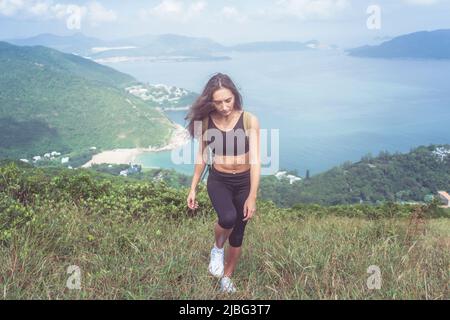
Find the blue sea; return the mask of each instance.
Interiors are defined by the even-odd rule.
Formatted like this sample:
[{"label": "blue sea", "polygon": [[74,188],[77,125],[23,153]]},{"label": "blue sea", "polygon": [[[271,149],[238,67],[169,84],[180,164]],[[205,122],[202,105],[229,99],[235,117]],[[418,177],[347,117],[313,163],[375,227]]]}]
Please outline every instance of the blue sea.
[{"label": "blue sea", "polygon": [[[279,169],[296,170],[299,176],[304,176],[308,168],[312,176],[348,161],[356,162],[369,153],[375,156],[381,151],[398,152],[407,152],[420,145],[450,143],[450,60],[426,60],[398,59],[394,60],[355,58],[348,56],[341,51],[321,51],[254,53],[232,53],[232,60],[208,62],[127,62],[108,64],[113,68],[129,74],[141,81],[153,84],[161,83],[178,86],[200,93],[208,79],[217,71],[229,74],[241,91],[245,109],[257,115],[262,129],[279,129]],[[170,152],[142,154],[137,160],[146,167],[172,168],[184,173],[192,174],[193,165],[177,165],[171,162]],[[170,118],[184,126],[185,112],[167,112]]]}]

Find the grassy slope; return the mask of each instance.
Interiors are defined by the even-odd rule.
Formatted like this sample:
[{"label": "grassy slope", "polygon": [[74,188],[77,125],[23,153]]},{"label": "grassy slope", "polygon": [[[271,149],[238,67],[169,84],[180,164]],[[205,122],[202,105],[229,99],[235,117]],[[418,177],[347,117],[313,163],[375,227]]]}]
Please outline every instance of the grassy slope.
[{"label": "grassy slope", "polygon": [[[0,291],[5,299],[220,299],[228,297],[218,293],[218,282],[207,274],[207,268],[210,248],[213,242],[212,228],[216,218],[204,185],[200,185],[198,193],[199,209],[196,215],[188,214],[185,204],[188,189],[176,190],[164,185],[118,178],[102,180],[100,175],[91,176],[92,171],[18,169],[13,166],[1,167],[0,195],[21,200],[14,207],[25,206],[32,210],[33,219],[27,224],[12,229],[11,237],[0,244]],[[450,256],[450,223],[448,210],[446,216],[410,220],[411,210],[417,210],[415,206],[387,206],[382,210],[359,206],[325,208],[318,206],[281,209],[268,202],[258,201],[258,212],[247,228],[242,257],[234,276],[239,292],[234,298],[243,299],[448,299],[448,275]],[[66,289],[67,269],[71,264],[81,267],[81,290]],[[367,268],[372,265],[380,266],[382,276],[381,290],[368,290],[366,285],[368,276]],[[384,217],[369,215],[367,219],[364,212],[378,212]]]},{"label": "grassy slope", "polygon": [[[150,216],[137,219],[89,214],[69,204],[58,207],[42,207],[34,228],[28,228],[16,235],[10,247],[0,247],[0,255],[5,258],[0,266],[0,289],[6,299],[203,299],[228,298],[218,293],[218,282],[207,274],[207,269],[214,217],[187,218],[174,221],[160,217]],[[321,218],[310,217],[302,219],[279,210],[260,212],[248,226],[242,257],[234,277],[240,292],[234,298],[256,299],[448,299],[448,280],[450,233],[450,221],[443,218],[427,222],[424,233],[406,237],[408,221],[403,219],[370,220],[330,216]],[[82,290],[68,290],[65,286],[68,276],[65,269],[71,265],[80,266],[82,274]],[[380,266],[382,275],[382,290],[367,290],[367,268],[372,265]]]}]

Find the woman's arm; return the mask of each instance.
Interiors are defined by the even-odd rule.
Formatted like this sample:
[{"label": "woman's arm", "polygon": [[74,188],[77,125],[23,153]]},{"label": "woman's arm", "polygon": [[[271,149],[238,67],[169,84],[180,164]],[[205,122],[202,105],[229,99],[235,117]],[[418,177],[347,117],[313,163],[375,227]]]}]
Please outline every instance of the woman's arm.
[{"label": "woman's arm", "polygon": [[194,173],[191,185],[191,187],[190,192],[195,191],[198,184],[201,176],[205,168],[206,164],[204,160],[203,154],[203,150],[205,150],[206,146],[206,141],[202,141],[204,140],[202,138],[199,144],[199,147],[196,160],[195,163]]},{"label": "woman's arm", "polygon": [[190,209],[194,210],[198,208],[198,202],[195,200],[196,196],[196,188],[198,184],[202,174],[205,168],[206,164],[203,157],[203,151],[206,147],[206,143],[202,138],[199,144],[199,148],[196,159],[194,173],[189,194],[187,198],[187,204]]},{"label": "woman's arm", "polygon": [[254,115],[251,120],[249,139],[249,149],[250,153],[249,154],[250,158],[251,170],[251,187],[249,197],[256,199],[259,186],[261,168],[260,157],[260,129],[258,120]]},{"label": "woman's arm", "polygon": [[259,185],[261,168],[260,159],[260,130],[258,121],[256,117],[252,117],[249,132],[249,159],[251,167],[250,169],[251,181],[250,192],[248,197],[244,205],[244,217],[243,221],[246,221],[252,218],[253,215],[256,211],[256,201]]}]

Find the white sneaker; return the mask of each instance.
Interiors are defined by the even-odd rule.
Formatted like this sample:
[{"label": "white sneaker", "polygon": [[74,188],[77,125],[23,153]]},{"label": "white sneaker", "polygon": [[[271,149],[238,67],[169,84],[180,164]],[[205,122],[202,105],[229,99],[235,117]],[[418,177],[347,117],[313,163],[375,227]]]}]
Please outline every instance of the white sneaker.
[{"label": "white sneaker", "polygon": [[233,283],[229,277],[223,277],[221,280],[221,291],[225,293],[234,293],[237,291],[236,288]]},{"label": "white sneaker", "polygon": [[209,268],[208,266],[208,271],[214,276],[218,278],[222,277],[223,276],[224,268],[224,249],[219,249],[214,246],[212,250],[211,249]]}]

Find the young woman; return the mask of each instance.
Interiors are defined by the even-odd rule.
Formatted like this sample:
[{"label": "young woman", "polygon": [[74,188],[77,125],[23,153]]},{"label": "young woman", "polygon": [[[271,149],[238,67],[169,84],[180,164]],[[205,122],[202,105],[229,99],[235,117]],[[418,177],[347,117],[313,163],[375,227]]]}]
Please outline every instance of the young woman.
[{"label": "young woman", "polygon": [[[257,118],[242,108],[242,98],[232,80],[226,75],[218,73],[209,80],[202,93],[192,106],[186,118],[189,120],[188,129],[192,137],[198,138],[200,143],[190,191],[187,200],[187,204],[190,209],[196,209],[198,205],[196,199],[196,187],[206,166],[205,155],[208,147],[213,155],[207,181],[207,190],[213,206],[218,216],[218,220],[214,227],[215,243],[210,255],[209,272],[216,277],[221,278],[221,291],[229,293],[235,292],[236,288],[231,280],[232,276],[241,253],[241,247],[247,222],[251,219],[256,211],[256,201],[260,175],[259,138],[259,124]],[[224,246],[227,240],[229,244],[224,259]],[[207,128],[197,129],[205,123],[208,123]]]}]

